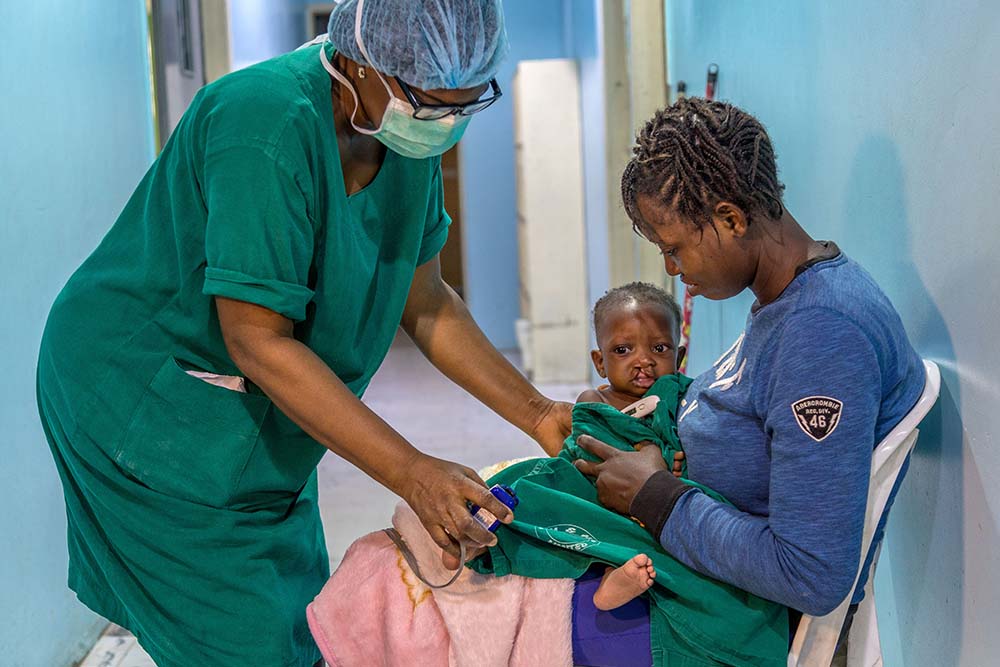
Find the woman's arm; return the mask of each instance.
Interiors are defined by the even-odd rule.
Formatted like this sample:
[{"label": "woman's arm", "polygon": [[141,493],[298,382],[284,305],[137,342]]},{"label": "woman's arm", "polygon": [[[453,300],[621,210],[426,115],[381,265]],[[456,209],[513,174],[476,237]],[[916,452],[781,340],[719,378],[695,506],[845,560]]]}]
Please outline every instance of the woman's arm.
[{"label": "woman's arm", "polygon": [[417,268],[402,318],[402,326],[432,364],[448,377],[501,416],[535,439],[550,457],[557,455],[571,430],[571,404],[553,401],[541,395],[491,344],[474,321],[464,303],[441,278],[439,259],[436,257]]},{"label": "woman's arm", "polygon": [[422,454],[359,400],[315,353],[293,337],[292,321],[266,308],[245,302],[218,297],[216,301],[222,333],[231,358],[244,374],[264,391],[279,409],[313,438],[406,500],[418,515],[436,543],[453,556],[446,564],[457,568],[459,549],[448,535],[461,539],[472,546],[491,544],[496,538],[471,518],[466,505],[466,499],[485,507],[508,523],[511,517],[509,510],[493,497],[472,469]]},{"label": "woman's arm", "polygon": [[[767,373],[761,366],[753,388],[765,432],[770,434],[770,466],[767,517],[753,516],[717,502],[700,493],[689,493],[679,499],[659,538],[670,553],[692,567],[757,594],[812,615],[825,615],[850,594],[858,569],[876,422],[882,395],[880,359],[866,333],[837,313],[819,307],[795,315],[786,325]],[[809,422],[803,425],[795,408],[808,399],[840,403],[836,424],[809,435]]]},{"label": "woman's arm", "polygon": [[[601,502],[641,520],[670,554],[700,572],[812,615],[828,614],[850,591],[858,568],[876,419],[881,393],[879,360],[870,341],[857,327],[830,313],[810,312],[808,321],[800,320],[777,352],[770,381],[757,380],[754,387],[766,415],[764,429],[771,434],[769,501],[768,517],[755,516],[715,500],[652,468],[653,458],[641,459],[641,452],[613,454],[596,469],[577,463],[585,473],[597,475]],[[827,397],[843,402],[836,428],[818,442],[799,425],[793,405],[806,397]],[[718,461],[718,465],[739,466],[738,459]]]}]

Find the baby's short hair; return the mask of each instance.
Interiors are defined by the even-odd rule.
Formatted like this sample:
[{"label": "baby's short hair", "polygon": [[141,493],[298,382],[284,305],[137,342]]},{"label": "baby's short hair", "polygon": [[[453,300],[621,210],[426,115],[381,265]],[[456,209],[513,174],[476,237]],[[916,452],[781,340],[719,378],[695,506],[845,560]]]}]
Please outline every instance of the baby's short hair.
[{"label": "baby's short hair", "polygon": [[596,303],[593,309],[593,325],[596,333],[607,314],[616,309],[632,302],[642,305],[658,305],[663,307],[669,314],[672,321],[675,338],[679,338],[682,319],[681,309],[673,297],[664,290],[650,283],[638,282],[633,282],[608,290]]}]

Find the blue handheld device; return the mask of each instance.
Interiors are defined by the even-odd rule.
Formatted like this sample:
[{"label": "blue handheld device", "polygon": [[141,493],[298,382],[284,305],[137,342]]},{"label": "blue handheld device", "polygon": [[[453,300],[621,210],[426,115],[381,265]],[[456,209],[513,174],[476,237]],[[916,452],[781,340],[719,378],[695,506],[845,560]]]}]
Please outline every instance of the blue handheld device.
[{"label": "blue handheld device", "polygon": [[[474,519],[490,532],[495,532],[497,528],[501,523],[491,512],[477,505],[471,504],[470,511]],[[507,485],[496,484],[490,488],[490,493],[506,506],[512,510],[518,505],[519,501],[514,491]]]}]

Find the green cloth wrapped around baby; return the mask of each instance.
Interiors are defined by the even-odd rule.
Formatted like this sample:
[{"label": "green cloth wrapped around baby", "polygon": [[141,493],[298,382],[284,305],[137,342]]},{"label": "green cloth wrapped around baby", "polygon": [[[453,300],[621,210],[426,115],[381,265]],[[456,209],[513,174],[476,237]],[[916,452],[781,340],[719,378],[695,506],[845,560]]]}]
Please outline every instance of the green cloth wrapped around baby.
[{"label": "green cloth wrapped around baby", "polygon": [[[585,433],[621,450],[631,450],[634,443],[646,440],[659,446],[667,463],[673,464],[675,452],[682,451],[675,426],[681,401],[691,379],[674,373],[660,377],[645,395],[661,399],[651,415],[636,419],[602,403],[578,403],[573,410],[573,432],[558,457],[526,460],[508,467],[487,480],[488,485],[505,484],[512,488],[520,499],[513,522],[497,529],[498,544],[468,564],[475,572],[543,578],[578,578],[597,562],[619,567],[637,554],[647,554],[657,571],[653,585],[647,592],[650,603],[650,633],[653,664],[658,666],[745,665],[786,665],[788,647],[787,608],[701,574],[672,558],[636,521],[600,506],[594,483],[577,470],[572,463],[576,458],[595,459],[576,445],[577,438]],[[723,498],[705,487],[686,480],[722,502]]]}]

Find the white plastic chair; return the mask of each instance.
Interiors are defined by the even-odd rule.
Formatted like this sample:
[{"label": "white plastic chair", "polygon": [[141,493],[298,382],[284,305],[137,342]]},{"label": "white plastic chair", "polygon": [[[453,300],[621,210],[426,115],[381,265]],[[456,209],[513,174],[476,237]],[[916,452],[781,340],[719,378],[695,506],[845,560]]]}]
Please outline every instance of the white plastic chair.
[{"label": "white plastic chair", "polygon": [[[854,585],[848,595],[834,611],[822,617],[803,615],[796,632],[788,658],[787,667],[830,667],[853,593],[876,529],[901,468],[912,450],[918,437],[918,425],[937,400],[940,389],[940,371],[935,363],[925,360],[926,379],[924,390],[916,404],[885,439],[874,448],[861,552],[861,559]],[[873,585],[875,568],[879,556],[876,552],[864,590],[864,598],[860,603],[848,635],[848,667],[881,667],[883,663],[877,623]]]}]

